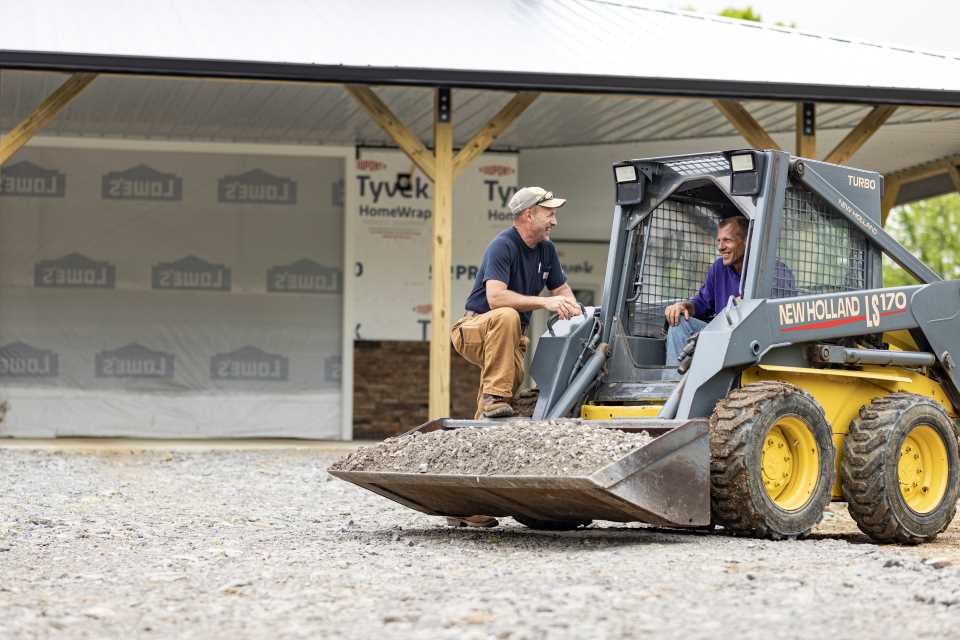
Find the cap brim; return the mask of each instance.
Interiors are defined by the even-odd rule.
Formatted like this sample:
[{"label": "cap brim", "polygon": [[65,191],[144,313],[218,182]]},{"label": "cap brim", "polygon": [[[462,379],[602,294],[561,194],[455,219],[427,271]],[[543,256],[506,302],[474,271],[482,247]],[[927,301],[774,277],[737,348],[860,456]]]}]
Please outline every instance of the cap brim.
[{"label": "cap brim", "polygon": [[541,206],[547,208],[557,208],[561,207],[566,203],[566,199],[558,198],[553,198],[548,200],[538,203],[540,207]]}]

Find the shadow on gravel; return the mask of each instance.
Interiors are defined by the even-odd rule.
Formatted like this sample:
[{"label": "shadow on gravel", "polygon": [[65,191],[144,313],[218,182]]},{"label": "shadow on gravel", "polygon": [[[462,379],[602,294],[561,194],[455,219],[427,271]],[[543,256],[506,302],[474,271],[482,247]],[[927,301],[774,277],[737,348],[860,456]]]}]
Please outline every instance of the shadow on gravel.
[{"label": "shadow on gravel", "polygon": [[865,544],[877,546],[877,544],[866,535],[860,532],[852,533],[812,533],[805,539],[814,541],[829,540],[843,541],[852,544]]},{"label": "shadow on gravel", "polygon": [[557,532],[536,530],[514,525],[502,526],[488,529],[454,528],[441,525],[434,528],[389,529],[380,531],[354,533],[362,539],[366,538],[371,542],[413,542],[420,545],[447,544],[453,540],[482,543],[492,543],[507,547],[523,548],[534,544],[540,548],[548,544],[561,551],[575,545],[581,549],[601,549],[616,546],[626,546],[652,544],[679,544],[694,543],[707,533],[702,531],[683,531],[663,529],[652,527],[618,527],[614,526],[592,527],[570,531]]}]

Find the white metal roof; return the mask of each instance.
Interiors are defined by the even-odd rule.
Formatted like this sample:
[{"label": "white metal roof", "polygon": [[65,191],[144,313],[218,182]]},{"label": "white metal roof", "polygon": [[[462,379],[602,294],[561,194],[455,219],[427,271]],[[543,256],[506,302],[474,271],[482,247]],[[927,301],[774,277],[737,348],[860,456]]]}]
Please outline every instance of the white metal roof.
[{"label": "white metal roof", "polygon": [[190,2],[183,0],[51,0],[5,4],[0,22],[0,67],[73,70],[83,68],[124,72],[298,79],[395,84],[712,96],[960,106],[960,59],[954,55],[928,53],[694,13],[649,8],[623,0],[406,0],[398,3],[375,0],[213,0]]}]

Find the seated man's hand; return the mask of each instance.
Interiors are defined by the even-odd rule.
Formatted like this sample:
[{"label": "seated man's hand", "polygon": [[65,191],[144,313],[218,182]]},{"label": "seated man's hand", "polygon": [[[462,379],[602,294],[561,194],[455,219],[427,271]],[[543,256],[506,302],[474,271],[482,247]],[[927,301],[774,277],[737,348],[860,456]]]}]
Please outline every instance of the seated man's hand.
[{"label": "seated man's hand", "polygon": [[549,312],[557,314],[561,319],[565,320],[581,314],[580,306],[561,296],[551,296],[544,299],[544,306]]},{"label": "seated man's hand", "polygon": [[679,324],[681,316],[687,319],[689,319],[693,311],[693,305],[687,301],[678,302],[668,306],[665,310],[665,317],[670,326],[675,326]]}]

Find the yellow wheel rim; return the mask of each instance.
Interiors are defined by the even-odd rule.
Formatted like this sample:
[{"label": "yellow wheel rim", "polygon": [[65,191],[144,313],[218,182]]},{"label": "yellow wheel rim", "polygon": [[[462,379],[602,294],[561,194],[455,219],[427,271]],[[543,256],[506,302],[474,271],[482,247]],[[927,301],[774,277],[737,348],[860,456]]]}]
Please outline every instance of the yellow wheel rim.
[{"label": "yellow wheel rim", "polygon": [[820,474],[820,453],[812,431],[804,421],[797,416],[782,416],[771,428],[765,436],[761,456],[761,476],[768,496],[777,507],[787,511],[795,511],[805,506],[815,492]]},{"label": "yellow wheel rim", "polygon": [[938,507],[946,491],[948,478],[948,458],[945,444],[935,429],[924,423],[913,428],[904,439],[901,445],[898,466],[899,485],[901,494],[908,507],[917,514],[929,513]]}]

